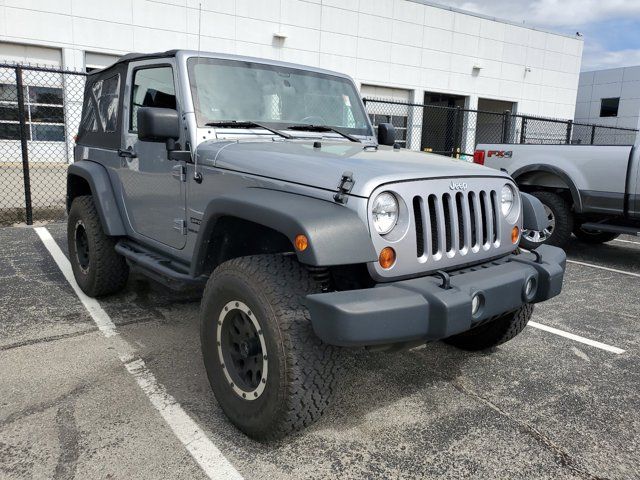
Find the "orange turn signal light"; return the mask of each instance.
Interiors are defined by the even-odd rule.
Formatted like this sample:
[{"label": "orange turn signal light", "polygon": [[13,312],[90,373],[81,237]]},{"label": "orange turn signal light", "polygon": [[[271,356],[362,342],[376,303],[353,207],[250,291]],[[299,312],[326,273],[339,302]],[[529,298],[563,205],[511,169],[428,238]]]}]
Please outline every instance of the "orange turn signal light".
[{"label": "orange turn signal light", "polygon": [[308,239],[305,235],[300,234],[295,237],[294,241],[295,247],[298,251],[303,251],[307,249],[309,244]]},{"label": "orange turn signal light", "polygon": [[517,244],[519,240],[520,232],[518,226],[514,226],[511,232],[511,239],[513,244]]},{"label": "orange turn signal light", "polygon": [[386,269],[391,268],[394,264],[396,260],[396,253],[394,249],[390,247],[386,247],[381,250],[379,257],[379,263],[382,268]]}]

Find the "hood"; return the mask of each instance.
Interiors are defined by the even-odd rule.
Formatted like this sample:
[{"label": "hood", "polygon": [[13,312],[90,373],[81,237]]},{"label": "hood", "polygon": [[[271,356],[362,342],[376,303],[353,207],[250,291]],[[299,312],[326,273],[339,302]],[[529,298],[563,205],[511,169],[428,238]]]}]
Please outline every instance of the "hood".
[{"label": "hood", "polygon": [[252,140],[234,141],[207,141],[198,145],[198,153],[205,163],[214,163],[217,167],[329,190],[336,191],[343,172],[348,171],[353,173],[354,186],[350,194],[368,198],[373,190],[382,184],[400,181],[424,179],[439,177],[461,177],[478,176],[507,177],[502,172],[465,161],[439,155],[381,146],[377,149],[365,148],[363,144],[339,141],[321,141],[321,148],[314,148],[311,141]]}]

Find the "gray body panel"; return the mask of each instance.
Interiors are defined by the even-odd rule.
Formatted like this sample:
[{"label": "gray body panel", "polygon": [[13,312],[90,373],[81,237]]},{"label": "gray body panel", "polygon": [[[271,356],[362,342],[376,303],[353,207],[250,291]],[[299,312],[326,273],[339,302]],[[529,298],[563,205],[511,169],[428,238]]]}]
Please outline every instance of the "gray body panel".
[{"label": "gray body panel", "polygon": [[[547,145],[546,145],[479,144],[476,149],[485,151],[485,166],[507,171],[519,184],[552,188],[568,186],[573,197],[575,211],[579,213],[612,216],[627,214],[632,217],[637,217],[640,213],[640,205],[638,201],[640,150],[638,146]],[[507,155],[496,155],[491,152],[512,152]]]}]

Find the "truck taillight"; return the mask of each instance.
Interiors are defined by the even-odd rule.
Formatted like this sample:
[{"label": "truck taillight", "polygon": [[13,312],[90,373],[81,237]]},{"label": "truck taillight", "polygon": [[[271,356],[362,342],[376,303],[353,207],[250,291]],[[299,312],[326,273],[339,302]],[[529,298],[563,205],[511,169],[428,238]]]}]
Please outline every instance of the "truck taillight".
[{"label": "truck taillight", "polygon": [[473,158],[473,162],[480,165],[484,165],[485,159],[485,151],[483,150],[475,150]]}]

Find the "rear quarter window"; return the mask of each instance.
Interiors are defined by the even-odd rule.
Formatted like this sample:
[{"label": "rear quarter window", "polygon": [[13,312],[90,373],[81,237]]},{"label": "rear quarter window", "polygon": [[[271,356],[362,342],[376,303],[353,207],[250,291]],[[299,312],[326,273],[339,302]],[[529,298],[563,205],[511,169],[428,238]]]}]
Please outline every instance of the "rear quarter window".
[{"label": "rear quarter window", "polygon": [[80,135],[84,132],[107,133],[113,133],[117,131],[118,123],[118,113],[120,85],[120,74],[114,74],[113,76],[95,81],[86,91],[83,108],[83,114],[80,126]]}]

